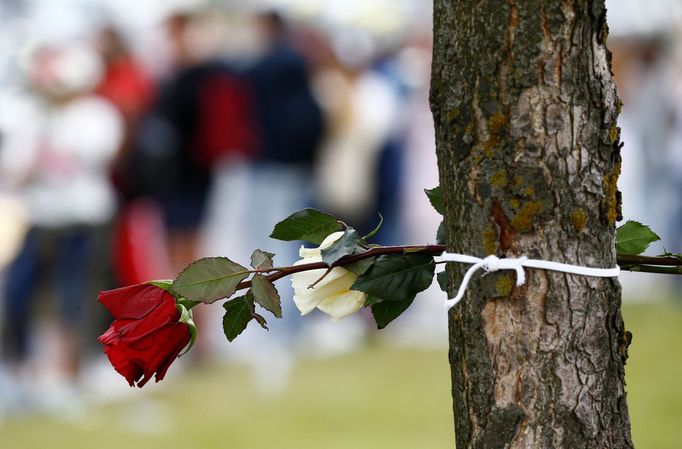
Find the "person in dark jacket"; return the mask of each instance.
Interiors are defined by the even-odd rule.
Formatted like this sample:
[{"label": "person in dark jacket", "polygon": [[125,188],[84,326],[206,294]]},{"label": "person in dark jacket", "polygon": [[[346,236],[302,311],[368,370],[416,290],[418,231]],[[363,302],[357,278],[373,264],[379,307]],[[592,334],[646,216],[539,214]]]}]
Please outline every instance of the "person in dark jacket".
[{"label": "person in dark jacket", "polygon": [[264,54],[258,60],[249,73],[254,89],[261,142],[259,156],[260,161],[311,166],[324,132],[324,122],[321,109],[313,95],[305,58],[290,44],[284,19],[276,12],[261,13],[257,18],[257,23],[266,43]]}]

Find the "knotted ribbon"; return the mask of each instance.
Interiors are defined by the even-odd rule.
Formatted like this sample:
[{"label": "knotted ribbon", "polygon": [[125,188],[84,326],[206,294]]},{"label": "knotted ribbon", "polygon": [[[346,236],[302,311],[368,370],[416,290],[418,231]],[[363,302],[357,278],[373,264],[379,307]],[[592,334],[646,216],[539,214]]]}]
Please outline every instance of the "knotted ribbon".
[{"label": "knotted ribbon", "polygon": [[594,268],[528,258],[524,256],[516,258],[499,258],[493,255],[488,256],[483,259],[463,254],[445,252],[433,259],[437,262],[455,262],[473,264],[464,275],[457,294],[453,299],[446,300],[445,307],[449,310],[463,298],[470,279],[477,270],[482,269],[487,272],[493,272],[501,270],[515,270],[517,275],[516,285],[521,287],[525,282],[525,268],[535,268],[594,277],[617,277],[620,273],[620,267],[608,268]]}]

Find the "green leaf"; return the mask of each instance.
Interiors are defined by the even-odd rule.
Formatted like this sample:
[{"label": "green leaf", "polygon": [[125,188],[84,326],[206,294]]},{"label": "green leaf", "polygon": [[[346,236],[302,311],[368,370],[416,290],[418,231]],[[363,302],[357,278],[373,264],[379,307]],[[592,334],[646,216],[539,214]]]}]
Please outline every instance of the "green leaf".
[{"label": "green leaf", "polygon": [[356,275],[359,276],[363,274],[372,266],[376,259],[375,257],[368,257],[370,258],[360,260],[343,266],[346,270],[350,271]]},{"label": "green leaf", "polygon": [[380,220],[377,226],[368,234],[361,239],[363,240],[367,240],[374,236],[380,229],[382,225],[384,220],[382,214],[378,213]]},{"label": "green leaf", "polygon": [[277,223],[270,237],[275,239],[287,241],[302,240],[310,242],[318,245],[330,234],[337,231],[343,230],[343,226],[336,217],[319,211],[315,209],[309,208],[296,212],[281,222]]},{"label": "green leaf", "polygon": [[447,278],[447,273],[446,271],[442,271],[438,273],[437,272],[436,278],[439,285],[439,286],[443,292],[448,293]]},{"label": "green leaf", "polygon": [[259,274],[255,274],[252,279],[252,290],[254,301],[272,313],[275,317],[280,318],[282,317],[281,301],[278,293],[274,285],[264,276]]},{"label": "green leaf", "polygon": [[385,300],[372,295],[367,295],[365,300],[365,304],[364,307],[368,307],[372,306],[381,302],[384,302]]},{"label": "green leaf", "polygon": [[197,305],[201,303],[202,302],[196,301],[192,301],[185,298],[184,297],[180,297],[180,298],[176,300],[177,303],[182,305],[188,310],[190,310]]},{"label": "green leaf", "polygon": [[425,192],[428,197],[430,202],[434,208],[439,214],[444,215],[444,205],[442,197],[442,192],[440,186],[438,186],[432,189],[425,189]]},{"label": "green leaf", "polygon": [[441,221],[441,222],[437,230],[436,236],[436,240],[437,244],[441,245],[445,244],[445,238],[444,221]]},{"label": "green leaf", "polygon": [[269,330],[267,326],[267,322],[264,317],[259,314],[255,312],[255,306],[254,304],[255,300],[254,295],[252,289],[249,289],[246,294],[246,303],[248,307],[252,317],[264,330]]},{"label": "green leaf", "polygon": [[245,295],[226,302],[223,306],[225,310],[225,314],[223,318],[223,329],[228,341],[232,342],[239,334],[241,334],[248,324],[253,319],[252,312],[252,307],[249,306],[249,301]]},{"label": "green leaf", "polygon": [[180,317],[178,322],[187,324],[189,328],[190,332],[190,341],[186,349],[182,353],[177,356],[180,357],[187,353],[191,349],[194,344],[196,340],[197,329],[195,324],[193,320],[193,316],[191,310],[187,309],[182,303],[178,303],[176,307],[180,313]]},{"label": "green leaf", "polygon": [[388,324],[399,316],[412,304],[414,297],[408,299],[399,301],[385,301],[376,303],[371,306],[372,313],[378,328],[381,329],[385,328]]},{"label": "green leaf", "polygon": [[255,320],[263,329],[268,330],[267,323],[264,317],[260,315],[254,311],[253,313],[252,311],[252,316]]},{"label": "green leaf", "polygon": [[330,266],[338,260],[343,257],[354,253],[360,240],[360,238],[356,230],[349,227],[344,232],[344,234],[329,247],[321,251],[322,260]]},{"label": "green leaf", "polygon": [[660,237],[656,234],[647,226],[635,221],[628,221],[616,230],[616,249],[618,255],[635,255],[640,254],[646,250],[650,243],[660,240]]},{"label": "green leaf", "polygon": [[237,285],[249,275],[249,271],[244,267],[224,257],[201,258],[183,270],[173,284],[172,291],[176,296],[181,296],[193,301],[211,303],[219,299],[229,297],[235,292]]},{"label": "green leaf", "polygon": [[173,280],[154,280],[145,282],[146,284],[150,284],[160,288],[167,291],[171,292],[171,291],[173,284]]},{"label": "green leaf", "polygon": [[441,290],[447,294],[447,299],[451,299],[455,297],[455,294],[452,294],[448,293],[448,286],[447,284],[448,280],[447,273],[445,270],[438,273],[437,272],[436,278],[438,283]]},{"label": "green leaf", "polygon": [[275,254],[256,249],[251,256],[251,266],[255,269],[269,269],[273,268],[273,258]]},{"label": "green leaf", "polygon": [[358,277],[350,289],[365,292],[388,301],[402,301],[413,298],[417,293],[426,289],[432,283],[435,267],[433,257],[425,254],[409,254],[405,255],[386,255],[378,257],[376,261],[366,273]]}]

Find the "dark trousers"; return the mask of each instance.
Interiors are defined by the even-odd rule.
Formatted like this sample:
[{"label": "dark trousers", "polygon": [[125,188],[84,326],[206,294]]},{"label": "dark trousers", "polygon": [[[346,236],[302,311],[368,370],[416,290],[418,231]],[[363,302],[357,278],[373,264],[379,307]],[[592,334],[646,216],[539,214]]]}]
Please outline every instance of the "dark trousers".
[{"label": "dark trousers", "polygon": [[58,229],[32,228],[27,235],[23,246],[16,258],[7,270],[4,296],[5,308],[3,328],[7,337],[6,349],[10,358],[20,361],[26,359],[29,352],[29,339],[31,334],[32,314],[32,304],[39,286],[51,277],[54,281],[48,285],[49,291],[56,294],[58,310],[63,322],[70,327],[78,328],[81,324],[87,291],[88,267],[91,251],[92,229],[83,226]]}]

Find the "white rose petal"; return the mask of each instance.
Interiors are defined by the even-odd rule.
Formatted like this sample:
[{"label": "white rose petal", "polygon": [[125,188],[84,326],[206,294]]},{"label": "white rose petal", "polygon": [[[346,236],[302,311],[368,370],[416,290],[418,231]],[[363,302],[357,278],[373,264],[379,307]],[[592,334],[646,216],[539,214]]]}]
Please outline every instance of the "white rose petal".
[{"label": "white rose petal", "polygon": [[319,304],[318,309],[331,316],[333,320],[339,320],[356,312],[364,306],[366,295],[364,292],[350,290],[343,294],[327,298]]},{"label": "white rose petal", "polygon": [[[327,270],[321,269],[296,273],[291,276],[294,293],[294,301],[303,316],[316,308],[331,316],[333,320],[341,319],[359,310],[364,304],[366,293],[350,290],[357,277],[355,274],[341,267],[336,267],[325,275]],[[327,236],[318,248],[307,248],[301,247],[299,253],[302,258],[293,265],[298,265],[321,262],[321,250],[329,247],[342,236],[344,232],[340,231]],[[309,287],[314,284],[313,288]]]},{"label": "white rose petal", "polygon": [[[342,231],[338,231],[327,236],[320,245],[319,247],[315,248],[306,248],[302,245],[299,251],[299,256],[305,259],[309,258],[320,257],[321,259],[321,251],[328,248],[341,237],[345,233]],[[304,263],[309,263],[314,262],[309,260]]]},{"label": "white rose petal", "polygon": [[340,239],[342,235],[343,237],[344,231],[340,231],[333,233],[326,237],[320,245],[318,249],[320,250],[324,250],[328,248],[339,239]]},{"label": "white rose petal", "polygon": [[304,263],[308,263],[312,262],[308,258],[314,258],[316,257],[321,259],[321,250],[318,248],[306,248],[302,246],[299,250],[299,256],[305,259],[302,260],[298,262]]}]

